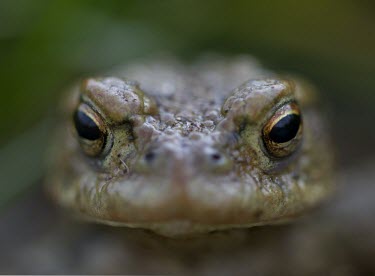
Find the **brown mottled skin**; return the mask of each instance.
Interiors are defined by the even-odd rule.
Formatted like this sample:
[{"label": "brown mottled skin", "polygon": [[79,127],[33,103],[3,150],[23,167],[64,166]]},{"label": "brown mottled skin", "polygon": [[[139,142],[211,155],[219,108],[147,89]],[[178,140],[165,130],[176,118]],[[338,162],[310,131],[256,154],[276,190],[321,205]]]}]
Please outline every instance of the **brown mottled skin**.
[{"label": "brown mottled skin", "polygon": [[[91,220],[108,224],[150,229],[165,236],[183,236],[216,230],[278,223],[303,214],[329,195],[332,189],[332,160],[324,126],[317,112],[318,104],[312,87],[303,81],[280,77],[264,69],[249,56],[227,58],[216,56],[207,56],[186,65],[173,58],[163,58],[143,63],[132,64],[110,75],[98,78],[90,78],[75,88],[63,109],[65,115],[52,157],[48,188],[59,204],[78,213]],[[265,146],[263,129],[277,111],[290,102],[296,103],[301,111],[303,122],[298,147],[285,157],[273,157]],[[82,104],[86,104],[98,114],[108,135],[102,153],[96,157],[89,156],[83,151],[72,122],[73,113]]]}]

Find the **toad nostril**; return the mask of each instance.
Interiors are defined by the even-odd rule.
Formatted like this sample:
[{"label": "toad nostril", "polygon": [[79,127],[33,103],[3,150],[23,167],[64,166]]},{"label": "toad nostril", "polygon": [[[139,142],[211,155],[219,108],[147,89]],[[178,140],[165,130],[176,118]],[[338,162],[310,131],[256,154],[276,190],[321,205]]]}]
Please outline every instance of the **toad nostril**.
[{"label": "toad nostril", "polygon": [[219,153],[215,153],[211,154],[211,159],[216,162],[220,161],[222,159],[222,155]]},{"label": "toad nostril", "polygon": [[205,165],[203,169],[207,172],[214,173],[227,173],[231,168],[232,164],[231,160],[227,157],[225,153],[221,153],[223,152],[217,150],[211,149],[212,150],[207,150],[205,154]]},{"label": "toad nostril", "polygon": [[151,163],[155,160],[156,156],[156,153],[152,151],[151,151],[147,153],[146,153],[144,157],[144,158],[147,163]]}]

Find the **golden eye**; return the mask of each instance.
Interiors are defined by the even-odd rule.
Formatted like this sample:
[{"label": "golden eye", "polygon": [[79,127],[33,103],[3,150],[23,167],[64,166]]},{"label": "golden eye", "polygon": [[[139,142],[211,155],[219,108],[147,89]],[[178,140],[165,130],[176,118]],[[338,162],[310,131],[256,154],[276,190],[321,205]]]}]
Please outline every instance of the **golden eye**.
[{"label": "golden eye", "polygon": [[81,146],[84,152],[89,156],[94,157],[100,155],[104,150],[107,138],[107,131],[104,123],[100,116],[91,108],[85,104],[81,104],[78,108],[74,114],[73,119],[74,124],[77,135]]},{"label": "golden eye", "polygon": [[266,147],[270,155],[279,158],[285,157],[291,155],[298,147],[302,138],[302,117],[299,109],[297,103],[290,103],[285,105],[275,112],[275,113],[267,123],[263,129],[263,140]]}]

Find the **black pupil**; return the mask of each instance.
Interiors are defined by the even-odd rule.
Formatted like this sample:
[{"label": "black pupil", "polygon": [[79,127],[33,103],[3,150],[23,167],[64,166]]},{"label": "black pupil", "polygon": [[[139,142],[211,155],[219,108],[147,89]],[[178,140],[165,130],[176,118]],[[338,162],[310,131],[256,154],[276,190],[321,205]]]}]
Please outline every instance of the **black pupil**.
[{"label": "black pupil", "polygon": [[269,135],[269,138],[274,142],[279,143],[283,143],[287,142],[291,140],[296,136],[300,126],[301,120],[300,116],[295,114],[291,114],[284,117],[279,121],[277,123],[272,129]]},{"label": "black pupil", "polygon": [[80,137],[89,140],[94,141],[100,139],[102,136],[102,132],[94,121],[82,111],[77,111],[74,116],[74,121],[76,129]]}]

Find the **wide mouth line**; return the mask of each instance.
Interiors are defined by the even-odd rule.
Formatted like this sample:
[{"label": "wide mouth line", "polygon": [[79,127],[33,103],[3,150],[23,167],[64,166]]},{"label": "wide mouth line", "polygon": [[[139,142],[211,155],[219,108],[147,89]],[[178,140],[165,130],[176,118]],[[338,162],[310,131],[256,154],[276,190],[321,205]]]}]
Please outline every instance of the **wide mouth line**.
[{"label": "wide mouth line", "polygon": [[122,222],[110,220],[106,220],[94,218],[86,218],[89,220],[94,221],[98,223],[116,227],[125,227],[137,229],[144,229],[151,230],[154,232],[163,236],[174,238],[194,236],[195,235],[204,234],[216,231],[240,229],[250,228],[259,226],[270,225],[282,224],[287,223],[295,217],[283,217],[281,218],[255,221],[251,222],[237,223],[206,223],[196,222],[188,220],[175,220],[156,222],[143,223],[135,222]]}]

